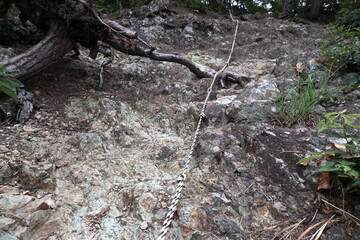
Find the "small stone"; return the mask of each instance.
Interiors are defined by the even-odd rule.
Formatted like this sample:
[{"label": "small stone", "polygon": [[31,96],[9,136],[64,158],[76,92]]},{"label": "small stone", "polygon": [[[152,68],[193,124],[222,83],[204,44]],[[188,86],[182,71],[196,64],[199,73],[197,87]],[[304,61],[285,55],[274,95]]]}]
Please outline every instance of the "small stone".
[{"label": "small stone", "polygon": [[6,146],[2,145],[0,145],[0,151],[3,152],[8,152],[9,150]]},{"label": "small stone", "polygon": [[23,196],[24,195],[32,196],[32,193],[30,191],[26,190],[27,191],[23,192]]},{"label": "small stone", "polygon": [[213,153],[217,153],[221,151],[221,150],[218,146],[214,146],[216,147],[211,148],[211,152]]},{"label": "small stone", "polygon": [[19,155],[19,151],[15,149],[15,150],[12,151],[12,152],[14,156],[18,156]]},{"label": "small stone", "polygon": [[42,117],[40,113],[41,112],[37,112],[34,116],[36,119],[40,119]]},{"label": "small stone", "polygon": [[273,207],[280,212],[284,212],[288,209],[286,207],[282,202],[276,201],[275,203],[274,201]]},{"label": "small stone", "polygon": [[44,202],[49,206],[50,209],[55,209],[56,207],[56,205],[53,199],[49,198]]},{"label": "small stone", "polygon": [[49,164],[45,164],[43,167],[43,168],[47,173],[51,173],[53,169],[53,164],[51,163],[47,163]]},{"label": "small stone", "polygon": [[270,131],[266,131],[264,132],[272,136],[276,137],[276,134]]},{"label": "small stone", "polygon": [[258,177],[256,177],[253,179],[257,182],[262,182],[262,178]]},{"label": "small stone", "polygon": [[36,211],[37,210],[46,210],[50,209],[50,207],[47,203],[43,202],[37,207]]},{"label": "small stone", "polygon": [[148,223],[145,221],[143,221],[140,225],[140,229],[145,230],[148,228]]},{"label": "small stone", "polygon": [[27,126],[27,125],[23,127],[23,130],[26,132],[34,132],[40,130],[31,126]]},{"label": "small stone", "polygon": [[358,204],[354,206],[354,208],[356,211],[360,211],[360,204]]},{"label": "small stone", "polygon": [[316,105],[312,110],[313,113],[320,115],[324,115],[326,113],[326,109],[320,105]]},{"label": "small stone", "polygon": [[265,206],[261,206],[263,207],[258,207],[257,209],[258,213],[262,216],[268,216],[270,213],[269,209]]},{"label": "small stone", "polygon": [[275,106],[273,106],[270,108],[273,113],[278,113],[279,111],[277,107]]},{"label": "small stone", "polygon": [[19,194],[19,189],[15,187],[7,186],[0,186],[0,193],[3,194],[4,194],[4,196],[16,195]]}]

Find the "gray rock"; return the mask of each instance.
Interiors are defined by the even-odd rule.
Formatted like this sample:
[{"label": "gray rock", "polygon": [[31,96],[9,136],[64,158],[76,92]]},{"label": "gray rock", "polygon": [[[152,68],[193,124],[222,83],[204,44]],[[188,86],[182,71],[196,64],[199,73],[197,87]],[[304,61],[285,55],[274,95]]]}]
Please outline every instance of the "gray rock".
[{"label": "gray rock", "polygon": [[242,231],[240,227],[233,221],[224,216],[221,216],[219,220],[218,225],[220,229],[221,232],[227,234],[241,233]]},{"label": "gray rock", "polygon": [[9,165],[7,161],[0,161],[0,183],[3,183],[7,178],[11,177],[13,173],[12,170]]},{"label": "gray rock", "polygon": [[331,227],[325,231],[324,232],[322,235],[322,239],[327,240],[349,240],[354,239],[355,236],[352,237],[348,236],[344,228],[337,226],[333,226]]},{"label": "gray rock", "polygon": [[17,223],[16,222],[14,219],[3,217],[5,218],[1,218],[0,221],[0,229],[3,230],[8,231],[11,226],[15,224],[13,223]]},{"label": "gray rock", "polygon": [[238,101],[233,101],[230,105],[226,110],[226,115],[229,119],[229,121],[237,123],[253,122],[268,119],[270,115],[272,104],[273,103],[265,102],[253,102],[249,104],[246,104],[242,102]]},{"label": "gray rock", "polygon": [[19,239],[1,230],[0,231],[0,239],[3,240],[19,240]]}]

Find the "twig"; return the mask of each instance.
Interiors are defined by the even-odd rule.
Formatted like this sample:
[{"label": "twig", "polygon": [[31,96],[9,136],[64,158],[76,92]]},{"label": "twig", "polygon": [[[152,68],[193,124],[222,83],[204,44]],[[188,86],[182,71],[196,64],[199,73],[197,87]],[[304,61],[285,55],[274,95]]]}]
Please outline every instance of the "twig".
[{"label": "twig", "polygon": [[323,224],[313,235],[310,239],[311,240],[318,240],[322,234],[324,230],[326,227],[335,216],[335,214]]},{"label": "twig", "polygon": [[316,217],[318,212],[318,208],[316,208],[315,212],[311,220],[310,219],[310,224]]},{"label": "twig", "polygon": [[346,211],[334,205],[322,198],[321,197],[321,201],[322,201],[327,204],[343,213],[343,214],[347,216],[351,219],[359,226],[360,226],[360,219]]},{"label": "twig", "polygon": [[272,240],[276,239],[279,235],[285,232],[287,232],[279,239],[282,240],[280,239],[285,239],[297,228],[298,228],[299,225],[307,219],[305,218],[303,218],[303,219],[299,221],[299,222],[289,226],[281,231],[272,238]]},{"label": "twig", "polygon": [[319,225],[325,222],[325,220],[322,221],[311,226],[304,231],[297,239],[297,240],[301,240],[304,236],[305,237],[306,234],[315,228]]}]

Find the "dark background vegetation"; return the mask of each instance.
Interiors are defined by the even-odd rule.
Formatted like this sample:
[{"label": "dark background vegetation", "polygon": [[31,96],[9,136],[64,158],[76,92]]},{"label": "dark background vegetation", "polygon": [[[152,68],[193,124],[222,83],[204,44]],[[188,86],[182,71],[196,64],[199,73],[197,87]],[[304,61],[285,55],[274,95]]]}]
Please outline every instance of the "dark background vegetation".
[{"label": "dark background vegetation", "polygon": [[[185,6],[204,12],[212,11],[219,12],[223,12],[230,8],[233,9],[235,14],[252,14],[257,12],[268,13],[281,17],[286,15],[295,16],[317,20],[330,21],[338,20],[341,24],[351,21],[359,25],[360,19],[360,0],[171,0],[172,2],[176,2]],[[138,7],[149,3],[151,0],[96,0],[95,2],[104,13],[110,13],[124,9]]]}]

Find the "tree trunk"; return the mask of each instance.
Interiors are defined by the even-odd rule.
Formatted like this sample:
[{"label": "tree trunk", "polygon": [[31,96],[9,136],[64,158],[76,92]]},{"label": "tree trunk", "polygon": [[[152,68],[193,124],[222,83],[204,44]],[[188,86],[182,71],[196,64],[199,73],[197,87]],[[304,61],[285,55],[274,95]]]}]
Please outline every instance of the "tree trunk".
[{"label": "tree trunk", "polygon": [[296,0],[285,0],[283,1],[282,12],[280,16],[281,18],[285,18],[294,17],[295,15],[295,8]]},{"label": "tree trunk", "polygon": [[[199,78],[214,76],[215,70],[203,71],[190,61],[174,54],[166,54],[157,52],[155,48],[151,46],[141,39],[136,32],[128,29],[116,22],[102,17],[90,0],[66,0],[62,1],[50,0],[39,0],[35,1],[19,0],[12,1],[19,9],[24,20],[28,20],[40,29],[47,33],[43,40],[22,54],[3,62],[0,62],[0,65],[5,65],[5,69],[17,69],[21,72],[14,73],[14,77],[21,79],[25,79],[33,77],[46,68],[59,60],[78,42],[90,50],[90,56],[96,58],[98,50],[98,42],[101,41],[107,43],[112,47],[117,50],[127,54],[144,57],[159,61],[165,61],[178,63],[187,67]],[[222,77],[238,82],[242,85],[243,78],[235,73],[223,73]],[[0,0],[0,4],[8,2],[4,0]]]},{"label": "tree trunk", "polygon": [[320,15],[323,4],[323,0],[312,0],[312,4],[310,12],[309,19],[314,20],[318,19],[318,18]]}]

